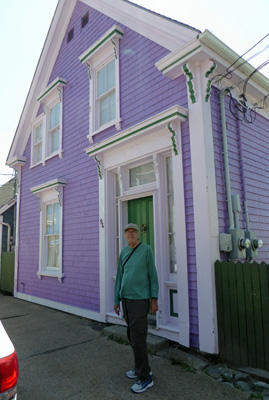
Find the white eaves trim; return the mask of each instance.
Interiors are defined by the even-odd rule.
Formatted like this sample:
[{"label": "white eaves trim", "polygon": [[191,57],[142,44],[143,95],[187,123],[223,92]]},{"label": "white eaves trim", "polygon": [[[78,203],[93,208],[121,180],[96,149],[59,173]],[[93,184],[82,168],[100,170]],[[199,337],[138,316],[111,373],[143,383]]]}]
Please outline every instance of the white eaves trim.
[{"label": "white eaves trim", "polygon": [[172,51],[176,49],[199,34],[199,30],[147,10],[130,2],[121,0],[81,0],[86,4],[131,29],[169,50]]},{"label": "white eaves trim", "polygon": [[114,25],[103,35],[79,57],[80,61],[85,64],[87,61],[91,60],[91,57],[94,57],[97,52],[110,40],[115,38],[116,36],[118,37],[122,37],[124,33],[124,30],[120,27],[116,25]]},{"label": "white eaves trim", "polygon": [[0,208],[0,215],[2,214],[16,203],[16,199],[18,198],[15,197],[7,203],[1,207]]},{"label": "white eaves trim", "polygon": [[46,190],[59,186],[64,186],[67,184],[67,180],[65,179],[61,179],[55,178],[57,179],[52,180],[34,187],[30,189],[32,193],[39,193]]},{"label": "white eaves trim", "polygon": [[50,84],[45,90],[45,91],[37,96],[37,101],[41,102],[45,100],[48,95],[50,95],[53,90],[66,85],[66,81],[64,78],[58,77],[54,80],[54,81],[50,83]]}]

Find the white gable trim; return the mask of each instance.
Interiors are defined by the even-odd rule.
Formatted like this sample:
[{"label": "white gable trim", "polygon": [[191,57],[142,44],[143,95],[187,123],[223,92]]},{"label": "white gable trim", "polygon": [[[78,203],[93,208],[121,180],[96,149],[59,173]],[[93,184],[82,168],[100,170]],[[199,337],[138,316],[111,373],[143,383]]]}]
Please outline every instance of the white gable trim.
[{"label": "white gable trim", "polygon": [[67,0],[69,1],[60,0],[58,4],[41,54],[30,88],[22,113],[7,159],[7,163],[9,166],[11,160],[16,156],[21,157],[27,144],[30,133],[31,122],[35,119],[40,105],[38,101],[36,100],[39,94],[45,90],[53,69],[55,61],[57,57],[71,17],[77,0]]},{"label": "white gable trim", "polygon": [[171,51],[172,51],[197,36],[200,31],[196,29],[160,15],[146,10],[139,6],[127,1],[117,0],[81,0],[86,4],[131,29]]}]

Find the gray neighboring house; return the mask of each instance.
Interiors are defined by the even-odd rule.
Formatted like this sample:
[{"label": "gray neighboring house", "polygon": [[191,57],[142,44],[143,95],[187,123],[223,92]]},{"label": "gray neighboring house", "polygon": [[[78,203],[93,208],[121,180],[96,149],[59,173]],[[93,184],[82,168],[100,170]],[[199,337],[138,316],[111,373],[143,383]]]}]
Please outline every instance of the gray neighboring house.
[{"label": "gray neighboring house", "polygon": [[4,292],[13,293],[14,267],[14,255],[15,239],[14,232],[15,234],[16,208],[16,179],[15,177],[0,187],[0,256],[0,291]]}]

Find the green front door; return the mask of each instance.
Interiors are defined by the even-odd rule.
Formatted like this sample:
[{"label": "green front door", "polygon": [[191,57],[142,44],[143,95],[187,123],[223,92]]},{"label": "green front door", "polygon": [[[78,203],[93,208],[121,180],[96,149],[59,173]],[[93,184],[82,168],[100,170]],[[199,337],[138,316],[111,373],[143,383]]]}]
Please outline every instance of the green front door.
[{"label": "green front door", "polygon": [[128,222],[137,224],[139,228],[140,232],[140,241],[151,246],[154,254],[154,234],[153,211],[153,196],[147,196],[149,197],[140,198],[128,201]]}]

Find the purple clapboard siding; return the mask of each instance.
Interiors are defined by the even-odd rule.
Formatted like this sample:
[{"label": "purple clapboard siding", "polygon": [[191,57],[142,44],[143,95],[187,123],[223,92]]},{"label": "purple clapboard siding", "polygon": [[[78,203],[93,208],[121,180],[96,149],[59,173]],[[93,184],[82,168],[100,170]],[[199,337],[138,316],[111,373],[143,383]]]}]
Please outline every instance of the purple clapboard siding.
[{"label": "purple clapboard siding", "polygon": [[[230,175],[231,189],[232,194],[239,194],[241,206],[240,221],[240,229],[246,229],[243,204],[244,194],[247,201],[248,207],[250,226],[250,230],[255,232],[258,238],[262,239],[264,243],[263,247],[259,251],[259,256],[254,260],[268,262],[269,256],[269,228],[268,224],[269,216],[268,188],[269,180],[269,162],[268,158],[269,146],[269,121],[258,113],[254,122],[250,123],[243,121],[238,121],[231,112],[229,106],[229,98],[225,97],[225,105]],[[219,227],[219,232],[227,232],[228,226],[228,219],[226,199],[226,191],[224,175],[221,122],[219,103],[219,91],[213,88],[211,101],[215,159],[215,165],[217,189]],[[242,164],[240,153],[240,136],[241,140]]]},{"label": "purple clapboard siding", "polygon": [[[87,68],[77,58],[116,22],[78,1],[71,19],[48,84],[59,76],[65,78],[67,83],[63,90],[63,158],[54,157],[48,160],[45,167],[40,165],[30,169],[31,148],[29,139],[24,155],[28,158],[22,170],[21,191],[20,239],[19,256],[18,291],[31,295],[99,312],[99,230],[98,177],[95,161],[87,156],[84,149],[90,146],[87,138],[89,123],[89,80]],[[122,129],[125,129],[175,104],[187,107],[187,94],[184,75],[174,80],[164,77],[153,64],[168,53],[166,49],[123,26],[124,34],[120,42],[120,88]],[[37,276],[39,253],[39,211],[36,197],[30,192],[30,188],[56,178],[68,179],[64,192],[63,237],[63,271],[65,275],[62,285],[56,278],[43,277],[40,281]],[[198,327],[197,284],[193,208],[193,197],[191,167],[189,127],[187,122],[182,124],[182,140],[186,218],[186,233],[189,240],[187,249],[190,305],[191,346],[198,347],[199,332]],[[112,127],[94,137],[94,142],[98,142],[116,133]],[[89,10],[89,23],[81,29],[81,17]],[[74,37],[68,44],[67,32],[74,27]]]}]

